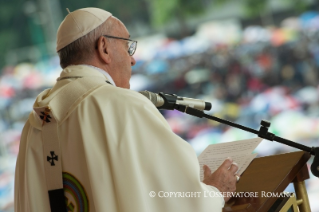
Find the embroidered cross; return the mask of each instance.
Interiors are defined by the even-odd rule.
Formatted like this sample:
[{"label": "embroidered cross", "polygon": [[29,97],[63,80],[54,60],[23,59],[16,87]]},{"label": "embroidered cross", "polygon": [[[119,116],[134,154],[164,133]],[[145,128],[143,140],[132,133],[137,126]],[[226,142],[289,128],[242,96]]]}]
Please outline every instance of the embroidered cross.
[{"label": "embroidered cross", "polygon": [[43,121],[42,126],[45,124],[46,121],[47,123],[50,122],[51,117],[52,118],[49,114],[51,111],[50,107],[46,107],[44,112],[41,112],[42,116],[41,114],[40,117]]},{"label": "embroidered cross", "polygon": [[54,160],[58,161],[58,157],[59,156],[55,155],[54,151],[50,151],[51,157],[47,156],[47,161],[51,163],[51,166],[55,166]]},{"label": "embroidered cross", "polygon": [[65,197],[65,201],[67,206],[67,212],[70,212],[68,211],[73,212],[75,207],[74,208],[74,204],[70,201],[70,203],[67,197]]}]

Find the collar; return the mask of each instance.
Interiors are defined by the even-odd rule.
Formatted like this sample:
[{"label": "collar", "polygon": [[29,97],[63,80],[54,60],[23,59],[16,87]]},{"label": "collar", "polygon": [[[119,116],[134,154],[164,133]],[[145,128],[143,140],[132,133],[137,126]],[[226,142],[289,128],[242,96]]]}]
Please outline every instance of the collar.
[{"label": "collar", "polygon": [[97,67],[91,65],[83,64],[83,66],[87,66],[92,68],[98,71],[104,75],[109,80],[110,84],[114,85],[115,87],[116,85],[109,73],[104,70],[101,69]]},{"label": "collar", "polygon": [[92,77],[102,77],[106,79],[108,83],[113,85],[116,86],[112,78],[108,73],[103,70],[93,66],[85,64],[81,65],[71,65],[62,70],[62,71],[59,78],[56,80],[59,81],[63,79],[73,78]]}]

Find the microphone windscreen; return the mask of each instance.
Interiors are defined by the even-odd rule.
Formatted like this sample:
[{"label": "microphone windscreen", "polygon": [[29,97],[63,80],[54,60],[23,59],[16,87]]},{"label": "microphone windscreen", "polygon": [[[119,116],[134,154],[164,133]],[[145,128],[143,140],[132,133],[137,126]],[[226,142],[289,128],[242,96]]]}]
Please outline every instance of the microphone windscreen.
[{"label": "microphone windscreen", "polygon": [[138,92],[140,93],[150,100],[156,107],[157,105],[157,98],[156,94],[148,91],[142,91]]}]

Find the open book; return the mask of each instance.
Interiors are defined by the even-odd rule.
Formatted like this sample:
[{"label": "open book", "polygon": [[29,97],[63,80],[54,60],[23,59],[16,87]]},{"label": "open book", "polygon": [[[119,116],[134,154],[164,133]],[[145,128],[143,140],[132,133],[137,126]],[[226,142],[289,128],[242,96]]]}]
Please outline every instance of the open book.
[{"label": "open book", "polygon": [[224,162],[227,157],[232,157],[233,161],[237,163],[239,168],[237,174],[241,175],[244,172],[251,162],[258,154],[252,154],[253,151],[259,144],[263,139],[258,137],[258,138],[249,139],[223,143],[209,145],[198,157],[199,162],[200,166],[200,176],[201,182],[203,179],[203,165],[207,165],[211,170],[213,172]]}]

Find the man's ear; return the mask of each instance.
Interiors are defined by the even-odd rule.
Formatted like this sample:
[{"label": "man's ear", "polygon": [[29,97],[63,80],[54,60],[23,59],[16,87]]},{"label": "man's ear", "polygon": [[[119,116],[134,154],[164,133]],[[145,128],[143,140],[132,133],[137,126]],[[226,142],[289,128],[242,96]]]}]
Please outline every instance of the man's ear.
[{"label": "man's ear", "polygon": [[106,63],[108,64],[112,61],[111,60],[109,52],[110,48],[109,43],[105,37],[102,36],[98,39],[97,44],[97,51],[100,59]]}]

